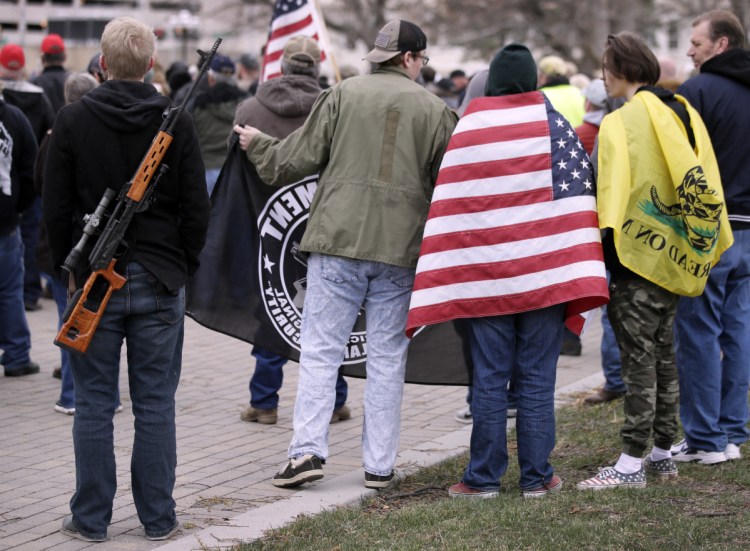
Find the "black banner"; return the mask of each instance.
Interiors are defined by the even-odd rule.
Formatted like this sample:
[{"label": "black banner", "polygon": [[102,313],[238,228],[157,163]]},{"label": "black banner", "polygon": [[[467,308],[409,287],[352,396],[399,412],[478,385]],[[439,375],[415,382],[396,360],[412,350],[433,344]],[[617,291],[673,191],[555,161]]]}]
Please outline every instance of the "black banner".
[{"label": "black banner", "polygon": [[[309,208],[318,184],[317,174],[282,188],[273,188],[262,183],[237,143],[231,149],[212,194],[212,210],[207,239],[200,258],[200,267],[188,285],[187,314],[201,324],[211,329],[263,347],[294,361],[299,361],[301,316],[306,288],[306,255],[298,249],[309,215]],[[461,321],[428,327],[411,339],[405,381],[426,384],[466,385],[469,381],[470,362],[461,337]],[[343,366],[343,375],[364,377],[367,348],[364,310],[361,310],[350,336]]]}]

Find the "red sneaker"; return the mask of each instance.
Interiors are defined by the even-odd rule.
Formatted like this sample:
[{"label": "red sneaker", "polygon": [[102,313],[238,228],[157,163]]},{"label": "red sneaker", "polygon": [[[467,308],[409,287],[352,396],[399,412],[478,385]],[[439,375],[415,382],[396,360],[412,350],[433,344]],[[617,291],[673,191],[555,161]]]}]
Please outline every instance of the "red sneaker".
[{"label": "red sneaker", "polygon": [[499,494],[499,490],[479,490],[471,488],[462,482],[460,482],[449,487],[448,491],[450,498],[477,498],[484,499],[497,497]]},{"label": "red sneaker", "polygon": [[558,475],[553,475],[549,482],[541,484],[540,486],[530,489],[522,491],[524,498],[531,498],[542,497],[554,492],[560,491],[563,485],[562,479]]}]

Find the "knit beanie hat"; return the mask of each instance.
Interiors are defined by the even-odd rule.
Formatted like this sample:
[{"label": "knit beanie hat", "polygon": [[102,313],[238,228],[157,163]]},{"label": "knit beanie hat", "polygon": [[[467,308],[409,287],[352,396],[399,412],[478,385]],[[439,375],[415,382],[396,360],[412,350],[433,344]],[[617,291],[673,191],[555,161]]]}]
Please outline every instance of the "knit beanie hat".
[{"label": "knit beanie hat", "polygon": [[514,43],[506,46],[499,51],[491,62],[485,91],[486,96],[502,96],[530,92],[537,89],[537,68],[533,56],[526,46]]}]

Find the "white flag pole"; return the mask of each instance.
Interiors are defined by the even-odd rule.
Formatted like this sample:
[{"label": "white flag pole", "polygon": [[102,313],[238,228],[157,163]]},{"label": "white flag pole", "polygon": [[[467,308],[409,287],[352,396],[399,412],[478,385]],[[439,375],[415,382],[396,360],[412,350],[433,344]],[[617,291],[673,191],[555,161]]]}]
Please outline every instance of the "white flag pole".
[{"label": "white flag pole", "polygon": [[319,41],[322,45],[328,59],[330,59],[336,81],[337,82],[341,82],[341,75],[329,38],[324,18],[316,0],[308,0],[312,6],[312,16],[319,34]]}]

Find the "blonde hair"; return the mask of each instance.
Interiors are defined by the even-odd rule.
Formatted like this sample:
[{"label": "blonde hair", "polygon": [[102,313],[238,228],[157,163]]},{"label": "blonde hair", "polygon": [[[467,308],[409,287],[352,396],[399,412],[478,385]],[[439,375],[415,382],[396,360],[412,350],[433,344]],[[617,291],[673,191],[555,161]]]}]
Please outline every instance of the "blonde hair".
[{"label": "blonde hair", "polygon": [[112,20],[106,25],[102,34],[101,43],[102,54],[106,62],[108,79],[113,80],[141,80],[150,69],[150,64],[155,52],[155,37],[152,29],[143,23],[130,17],[124,16]]}]

